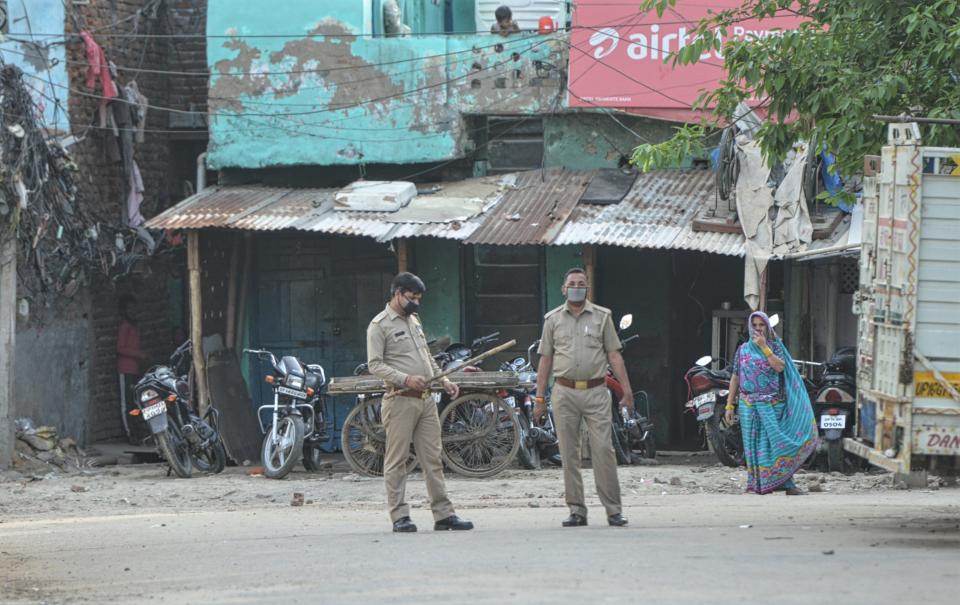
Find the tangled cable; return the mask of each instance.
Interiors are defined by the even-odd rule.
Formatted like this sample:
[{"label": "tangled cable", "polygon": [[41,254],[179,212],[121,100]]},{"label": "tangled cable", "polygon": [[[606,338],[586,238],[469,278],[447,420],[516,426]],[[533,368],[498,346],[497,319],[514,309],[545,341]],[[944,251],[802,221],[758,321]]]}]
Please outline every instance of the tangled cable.
[{"label": "tangled cable", "polygon": [[137,261],[153,252],[132,228],[102,220],[93,209],[83,203],[76,184],[77,166],[59,143],[49,140],[18,66],[0,64],[0,187],[0,237],[16,237],[18,250],[18,281],[35,309],[51,307],[54,302],[67,302],[95,273],[113,280],[130,272]]}]

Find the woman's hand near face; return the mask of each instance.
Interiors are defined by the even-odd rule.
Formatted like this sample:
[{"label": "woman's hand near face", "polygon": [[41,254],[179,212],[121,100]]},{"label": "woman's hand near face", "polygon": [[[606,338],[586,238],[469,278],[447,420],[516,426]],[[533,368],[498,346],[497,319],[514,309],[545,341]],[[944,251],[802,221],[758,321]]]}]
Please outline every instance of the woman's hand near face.
[{"label": "woman's hand near face", "polygon": [[760,349],[764,349],[767,345],[767,341],[763,332],[758,330],[754,329],[752,339],[753,343],[759,347]]}]

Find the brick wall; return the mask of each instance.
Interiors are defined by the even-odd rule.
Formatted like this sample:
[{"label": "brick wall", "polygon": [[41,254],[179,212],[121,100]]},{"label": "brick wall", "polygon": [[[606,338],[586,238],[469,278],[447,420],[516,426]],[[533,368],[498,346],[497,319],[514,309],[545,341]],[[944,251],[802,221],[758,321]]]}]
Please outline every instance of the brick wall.
[{"label": "brick wall", "polygon": [[[90,32],[118,69],[118,87],[135,80],[151,106],[206,111],[207,78],[154,73],[155,71],[206,72],[205,27],[206,1],[90,0],[89,4],[74,4],[67,0],[66,33]],[[121,436],[115,351],[119,298],[126,293],[135,296],[145,356],[144,368],[165,361],[177,344],[178,304],[170,305],[185,266],[181,250],[143,264],[137,274],[111,282],[102,279],[93,284],[92,401],[87,427],[89,441]],[[126,189],[123,165],[118,153],[110,153],[116,139],[112,131],[100,129],[97,110],[100,100],[83,94],[93,92],[85,87],[86,55],[83,44],[75,37],[67,45],[71,87],[69,109],[74,134],[81,134],[91,125],[84,139],[70,149],[78,166],[81,191],[85,202],[95,206],[105,220],[122,221]],[[184,181],[194,181],[195,156],[206,147],[205,129],[190,132],[190,120],[171,120],[171,112],[149,109],[144,142],[136,144],[135,158],[142,176],[145,192],[141,211],[147,219],[184,198]],[[145,37],[141,35],[197,34],[192,37]]]}]

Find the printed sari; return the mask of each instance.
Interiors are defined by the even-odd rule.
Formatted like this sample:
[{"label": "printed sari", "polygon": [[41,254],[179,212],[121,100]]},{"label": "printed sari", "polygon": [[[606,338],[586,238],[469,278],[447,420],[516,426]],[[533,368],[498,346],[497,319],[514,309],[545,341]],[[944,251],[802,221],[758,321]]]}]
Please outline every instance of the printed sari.
[{"label": "printed sari", "polygon": [[747,491],[759,494],[795,487],[792,480],[794,474],[817,447],[818,433],[811,404],[802,379],[783,343],[777,337],[764,313],[755,313],[751,317],[762,317],[768,326],[768,345],[776,356],[783,360],[786,366],[782,374],[774,370],[759,347],[750,340],[738,349],[735,366],[739,381],[738,410],[748,474]]}]

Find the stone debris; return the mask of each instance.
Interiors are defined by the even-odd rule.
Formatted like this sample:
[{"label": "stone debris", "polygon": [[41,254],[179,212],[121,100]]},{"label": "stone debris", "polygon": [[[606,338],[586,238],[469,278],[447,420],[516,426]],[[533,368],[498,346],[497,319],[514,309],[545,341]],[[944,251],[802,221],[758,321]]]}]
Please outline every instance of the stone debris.
[{"label": "stone debris", "polygon": [[299,507],[304,505],[304,494],[300,492],[294,492],[291,500],[290,505],[294,507]]},{"label": "stone debris", "polygon": [[45,477],[52,472],[76,473],[90,466],[91,462],[86,453],[78,447],[74,438],[60,436],[56,428],[51,426],[36,427],[30,418],[19,418],[14,422],[15,434],[15,452],[12,466],[13,470],[33,477]]}]

